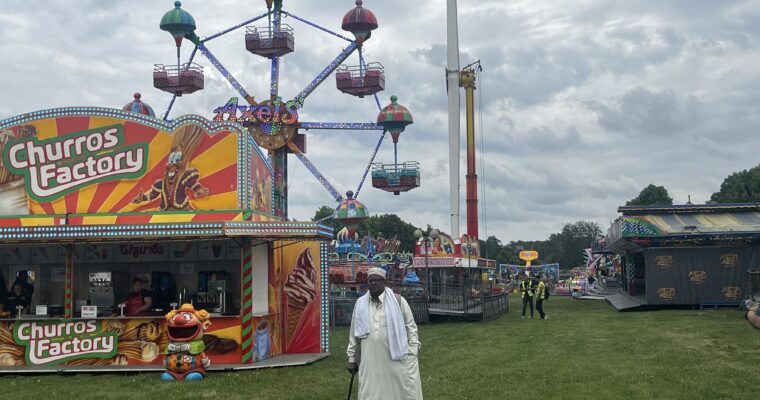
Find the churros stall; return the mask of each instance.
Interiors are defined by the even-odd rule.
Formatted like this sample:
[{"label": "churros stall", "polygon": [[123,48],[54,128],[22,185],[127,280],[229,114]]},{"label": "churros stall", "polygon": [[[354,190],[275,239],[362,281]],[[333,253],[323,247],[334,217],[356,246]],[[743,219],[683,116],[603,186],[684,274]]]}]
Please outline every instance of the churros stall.
[{"label": "churros stall", "polygon": [[[3,312],[0,322],[0,372],[111,370],[163,370],[163,355],[168,342],[165,314],[187,302],[211,312],[211,325],[202,338],[213,369],[253,368],[301,354],[300,361],[316,360],[327,354],[327,241],[333,237],[331,229],[315,223],[284,221],[273,215],[272,167],[244,127],[230,122],[211,122],[199,116],[187,115],[169,122],[136,112],[94,107],[71,107],[34,112],[0,121],[0,274],[9,286],[26,273],[30,305]],[[123,304],[136,277],[153,300],[150,308],[137,317],[124,316]]]}]

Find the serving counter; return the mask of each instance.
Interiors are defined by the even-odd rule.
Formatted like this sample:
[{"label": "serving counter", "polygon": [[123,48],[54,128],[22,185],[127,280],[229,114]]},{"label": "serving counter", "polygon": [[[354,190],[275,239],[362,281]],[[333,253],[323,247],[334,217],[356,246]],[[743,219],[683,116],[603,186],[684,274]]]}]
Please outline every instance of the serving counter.
[{"label": "serving counter", "polygon": [[[166,320],[162,317],[110,317],[94,319],[62,319],[50,317],[34,318],[0,319],[0,347],[3,351],[0,355],[0,366],[81,365],[162,365],[164,353],[169,342],[166,329]],[[237,316],[225,316],[217,315],[212,317],[212,325],[203,335],[206,352],[216,363],[241,364],[241,318]]]}]

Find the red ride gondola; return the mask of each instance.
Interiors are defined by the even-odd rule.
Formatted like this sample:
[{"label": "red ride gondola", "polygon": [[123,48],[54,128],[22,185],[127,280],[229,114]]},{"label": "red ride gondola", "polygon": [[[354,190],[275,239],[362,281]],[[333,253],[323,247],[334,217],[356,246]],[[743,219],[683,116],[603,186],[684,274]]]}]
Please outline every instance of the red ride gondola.
[{"label": "red ride gondola", "polygon": [[364,66],[353,66],[341,65],[336,72],[336,80],[337,88],[342,92],[362,98],[367,95],[372,95],[385,89],[385,80],[384,67],[378,62],[369,63]]},{"label": "red ride gondola", "polygon": [[195,92],[204,88],[204,78],[203,69],[199,64],[193,63],[186,63],[179,66],[173,65],[156,64],[153,73],[153,77],[154,87],[160,90],[168,92],[178,96]]},{"label": "red ride gondola", "polygon": [[246,27],[245,41],[246,49],[250,52],[268,58],[279,57],[294,51],[294,39],[293,28],[286,24],[280,24],[280,27],[272,26],[259,27],[251,26]]}]

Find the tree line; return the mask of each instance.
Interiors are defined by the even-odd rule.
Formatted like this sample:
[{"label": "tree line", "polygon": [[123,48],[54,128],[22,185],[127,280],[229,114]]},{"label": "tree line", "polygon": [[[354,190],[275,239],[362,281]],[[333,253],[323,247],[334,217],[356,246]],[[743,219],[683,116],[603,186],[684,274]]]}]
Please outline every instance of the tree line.
[{"label": "tree line", "polygon": [[[512,241],[505,243],[493,235],[484,240],[480,240],[482,256],[504,264],[525,264],[519,257],[519,252],[523,250],[538,250],[539,258],[533,264],[559,263],[562,270],[584,265],[583,250],[589,247],[595,241],[603,237],[604,233],[596,222],[579,221],[572,223],[567,223],[560,232],[551,234],[546,240],[532,241]],[[760,202],[760,164],[750,169],[734,173],[725,178],[719,190],[713,194],[707,204]],[[403,220],[395,214],[383,214],[369,217],[362,222],[357,229],[361,238],[369,232],[374,237],[381,235],[387,239],[395,237],[401,241],[401,251],[414,252],[414,231],[418,228]],[[659,205],[673,205],[673,200],[665,187],[649,184],[634,198],[625,203],[630,206]],[[343,227],[330,218],[335,210],[328,206],[322,206],[315,214],[312,221],[322,220],[322,223],[333,228],[336,233]]]},{"label": "tree line", "polygon": [[[706,203],[711,204],[742,203],[751,203],[760,202],[760,164],[748,170],[744,170],[733,173],[724,179],[718,191],[713,193],[710,198]],[[664,186],[657,186],[650,184],[643,189],[637,197],[627,202],[626,205],[673,205],[673,200]]]},{"label": "tree line", "polygon": [[[495,236],[490,236],[485,240],[480,240],[481,250],[481,256],[505,264],[523,264],[518,255],[520,250],[535,250],[539,252],[539,258],[533,264],[558,263],[564,270],[583,264],[582,250],[589,247],[591,243],[604,235],[596,222],[580,221],[566,224],[560,232],[550,235],[548,239],[543,241],[512,241],[508,243],[503,243]],[[364,220],[357,229],[360,238],[370,233],[374,237],[381,235],[387,239],[395,237],[401,241],[401,251],[413,252],[415,242],[414,231],[419,228],[401,219],[397,214],[382,214],[372,216]],[[322,206],[315,214],[311,221],[318,221],[322,220],[322,224],[332,227],[336,233],[344,227],[330,217],[333,213],[334,209],[328,206]]]}]

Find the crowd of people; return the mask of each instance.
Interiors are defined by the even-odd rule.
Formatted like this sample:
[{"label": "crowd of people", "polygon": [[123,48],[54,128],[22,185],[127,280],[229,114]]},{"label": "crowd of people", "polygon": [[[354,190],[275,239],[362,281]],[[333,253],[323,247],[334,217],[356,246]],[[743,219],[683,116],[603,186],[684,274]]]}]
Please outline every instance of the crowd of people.
[{"label": "crowd of people", "polygon": [[27,271],[20,271],[17,275],[16,279],[11,286],[9,292],[6,288],[4,276],[0,272],[0,313],[11,316],[16,316],[19,312],[24,313],[28,313],[34,291],[34,287],[31,283]]}]

